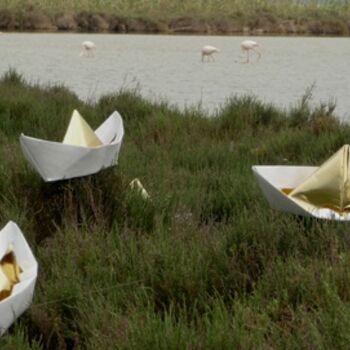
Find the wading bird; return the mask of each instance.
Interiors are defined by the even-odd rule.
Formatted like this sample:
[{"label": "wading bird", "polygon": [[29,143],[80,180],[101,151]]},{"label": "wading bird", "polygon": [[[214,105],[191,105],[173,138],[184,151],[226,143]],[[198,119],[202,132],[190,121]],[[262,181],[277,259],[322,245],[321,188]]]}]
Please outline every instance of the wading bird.
[{"label": "wading bird", "polygon": [[81,49],[80,56],[91,57],[92,57],[95,55],[96,49],[96,45],[91,41],[84,41],[81,45]]},{"label": "wading bird", "polygon": [[210,59],[213,61],[215,61],[213,54],[220,51],[219,49],[213,46],[207,45],[205,46],[203,46],[201,50],[201,61],[204,62],[204,58],[207,57],[207,61],[210,61]]},{"label": "wading bird", "polygon": [[242,51],[247,53],[247,57],[245,62],[241,62],[244,63],[249,63],[249,58],[250,51],[256,52],[255,53],[258,55],[258,59],[256,60],[259,60],[261,56],[261,54],[258,48],[259,48],[259,44],[257,42],[250,40],[245,40],[241,42],[241,49]]}]

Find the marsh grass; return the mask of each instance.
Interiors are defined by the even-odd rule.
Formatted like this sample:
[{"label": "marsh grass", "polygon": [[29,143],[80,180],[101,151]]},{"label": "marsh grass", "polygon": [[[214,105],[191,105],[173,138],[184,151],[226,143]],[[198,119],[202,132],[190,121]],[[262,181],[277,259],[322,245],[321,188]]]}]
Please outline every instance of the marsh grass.
[{"label": "marsh grass", "polygon": [[[335,118],[333,104],[311,107],[308,91],[293,108],[283,110],[250,96],[230,98],[214,118],[205,118],[199,110],[181,111],[164,103],[150,103],[134,91],[121,91],[102,98],[94,104],[85,104],[63,87],[42,87],[28,84],[13,70],[0,79],[0,226],[11,220],[16,221],[23,230],[38,259],[39,276],[33,305],[0,340],[0,349],[209,349],[348,348],[350,319],[350,240],[348,224],[300,218],[271,210],[252,175],[251,166],[255,164],[319,164],[350,140],[350,127]],[[94,128],[116,108],[123,116],[126,132],[118,166],[92,176],[49,184],[45,184],[23,158],[19,145],[19,133],[60,141],[74,107],[78,109]],[[130,191],[129,182],[136,177],[140,179],[151,197],[150,201],[143,200],[138,193]]]},{"label": "marsh grass", "polygon": [[79,1],[61,0],[56,1],[50,0],[0,0],[0,27],[5,30],[34,31],[52,30],[75,31],[120,32],[203,33],[217,34],[228,33],[260,34],[264,33],[285,34],[333,35],[342,36],[349,35],[349,24],[350,8],[347,1],[328,0],[324,1],[320,0],[297,1],[285,0],[251,0],[247,1],[239,0],[174,1],[168,0],[83,0]]},{"label": "marsh grass", "polygon": [[168,0],[157,1],[151,0],[138,0],[134,1],[126,0],[109,0],[105,1],[97,0],[86,0],[78,1],[60,0],[56,1],[50,0],[33,0],[29,2],[22,0],[0,0],[0,7],[8,9],[38,8],[50,11],[54,13],[61,12],[66,10],[116,14],[130,17],[151,14],[156,17],[159,16],[171,16],[198,15],[203,18],[214,18],[220,15],[226,17],[238,17],[243,16],[252,21],[257,19],[271,21],[275,20],[273,15],[286,17],[291,16],[297,16],[302,19],[310,15],[319,18],[325,14],[338,16],[348,14],[349,6],[347,2],[330,0],[324,1],[303,1],[277,0],[273,1],[265,0],[251,0],[247,1],[237,0],[232,0],[184,1],[178,1],[176,2]]}]

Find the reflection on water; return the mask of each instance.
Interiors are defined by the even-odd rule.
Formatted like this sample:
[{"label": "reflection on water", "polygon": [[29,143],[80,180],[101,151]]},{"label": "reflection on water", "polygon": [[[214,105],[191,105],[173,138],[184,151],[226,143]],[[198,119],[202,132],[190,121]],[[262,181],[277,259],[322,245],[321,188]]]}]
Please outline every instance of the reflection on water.
[{"label": "reflection on water", "polygon": [[[104,94],[115,91],[122,87],[127,88],[140,87],[143,95],[154,98],[164,98],[181,106],[199,104],[212,112],[231,95],[252,93],[264,100],[286,107],[297,102],[307,88],[314,84],[313,97],[315,102],[327,102],[332,99],[337,101],[337,115],[350,117],[350,102],[347,89],[350,85],[349,65],[350,49],[350,38],[316,38],[266,37],[252,38],[262,45],[262,57],[259,62],[251,64],[241,64],[237,62],[243,37],[203,36],[135,35],[100,34],[4,34],[0,36],[0,75],[11,66],[33,82],[60,82],[72,89],[84,100],[93,100]],[[221,49],[220,53],[216,54],[216,62],[201,63],[200,48],[208,43]],[[97,51],[95,58],[84,58],[79,56],[81,43],[85,40],[90,40],[96,43]]]}]

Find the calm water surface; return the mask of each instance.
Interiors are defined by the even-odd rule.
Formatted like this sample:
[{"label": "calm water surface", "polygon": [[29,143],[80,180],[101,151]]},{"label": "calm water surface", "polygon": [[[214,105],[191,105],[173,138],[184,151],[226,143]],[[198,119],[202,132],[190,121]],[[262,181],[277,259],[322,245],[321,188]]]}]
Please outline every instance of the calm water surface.
[{"label": "calm water surface", "polygon": [[[119,89],[139,87],[143,95],[155,99],[163,98],[182,107],[200,104],[212,113],[232,95],[253,94],[266,101],[287,107],[296,103],[308,87],[314,84],[313,99],[315,103],[336,100],[337,106],[337,114],[343,118],[350,119],[350,101],[348,88],[350,87],[350,38],[261,37],[252,39],[261,43],[263,55],[260,61],[252,64],[239,64],[240,44],[244,37],[141,35],[90,34],[9,34],[5,33],[0,36],[0,75],[12,67],[32,82],[49,83],[62,83],[73,90],[84,100],[95,100],[104,94],[114,92]],[[221,53],[217,54],[215,62],[202,64],[200,60],[200,48],[208,43],[221,49]],[[93,58],[79,57],[80,45],[83,40],[93,40],[97,47],[97,55]]]}]

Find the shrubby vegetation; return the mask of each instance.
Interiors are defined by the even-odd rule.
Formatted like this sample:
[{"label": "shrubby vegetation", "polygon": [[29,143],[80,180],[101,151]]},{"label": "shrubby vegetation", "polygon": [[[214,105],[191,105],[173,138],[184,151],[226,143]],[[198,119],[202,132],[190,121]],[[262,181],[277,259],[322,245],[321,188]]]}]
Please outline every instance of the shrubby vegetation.
[{"label": "shrubby vegetation", "polygon": [[350,6],[348,1],[325,0],[294,1],[288,0],[217,0],[195,1],[149,0],[83,0],[79,1],[55,0],[0,0],[0,29],[4,30],[49,31],[59,30],[63,31],[120,32],[203,33],[218,34],[222,33],[229,34],[236,33],[253,34],[274,33],[278,34],[349,35]]},{"label": "shrubby vegetation", "polygon": [[[348,224],[300,218],[271,210],[253,177],[251,166],[255,164],[319,164],[350,140],[350,127],[337,121],[333,105],[312,107],[307,93],[294,108],[282,110],[250,96],[230,98],[212,119],[199,109],[178,110],[164,102],[154,103],[143,99],[137,91],[123,91],[101,98],[96,104],[85,104],[63,86],[45,87],[29,85],[13,70],[0,79],[0,226],[4,226],[9,219],[17,222],[24,232],[39,262],[39,275],[33,305],[0,340],[1,349],[256,349],[324,349],[349,347],[350,309],[350,242]],[[23,158],[18,141],[21,132],[46,139],[61,140],[73,108],[78,109],[94,128],[116,108],[124,117],[126,132],[118,166],[93,176],[49,184],[45,184]],[[135,177],[139,177],[153,200],[145,202],[127,185]]]}]

